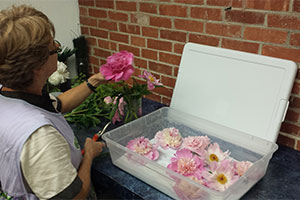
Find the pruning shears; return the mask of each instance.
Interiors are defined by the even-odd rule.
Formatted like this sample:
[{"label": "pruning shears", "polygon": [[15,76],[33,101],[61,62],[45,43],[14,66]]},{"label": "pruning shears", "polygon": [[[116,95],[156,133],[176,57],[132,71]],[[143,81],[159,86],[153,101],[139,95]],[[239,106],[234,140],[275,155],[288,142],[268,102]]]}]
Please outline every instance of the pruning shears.
[{"label": "pruning shears", "polygon": [[[94,134],[92,140],[94,141],[98,141],[98,140],[103,134],[107,128],[110,124],[112,122],[108,122],[104,127],[103,129],[98,131],[98,132]],[[85,152],[83,148],[81,151],[82,156],[83,155],[84,155]]]}]

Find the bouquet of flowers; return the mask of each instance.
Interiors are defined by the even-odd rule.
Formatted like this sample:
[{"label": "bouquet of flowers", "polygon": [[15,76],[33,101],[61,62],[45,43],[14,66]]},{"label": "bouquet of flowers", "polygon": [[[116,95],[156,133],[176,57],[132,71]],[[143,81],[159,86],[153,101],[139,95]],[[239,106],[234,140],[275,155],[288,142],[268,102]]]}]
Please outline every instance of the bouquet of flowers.
[{"label": "bouquet of flowers", "polygon": [[[98,125],[103,120],[107,120],[112,121],[112,123],[122,122],[126,123],[139,117],[142,113],[142,96],[150,94],[155,87],[161,87],[162,85],[150,72],[144,71],[139,77],[145,80],[142,84],[132,76],[134,72],[133,61],[134,57],[132,53],[125,51],[120,51],[107,58],[107,63],[100,67],[100,71],[106,79],[110,81],[109,83],[100,85],[96,90],[96,92],[91,95],[79,106],[71,112],[64,115],[67,121],[75,124],[79,127],[89,127]],[[72,88],[86,80],[85,74],[79,74],[79,76],[72,81]],[[132,79],[132,85],[128,82]]]},{"label": "bouquet of flowers", "polygon": [[[144,84],[139,84],[136,79],[131,76],[134,72],[134,67],[132,66],[133,60],[133,54],[129,52],[125,51],[120,51],[107,58],[107,63],[100,67],[100,71],[107,80],[115,81],[111,85],[111,90],[104,99],[105,104],[111,108],[111,111],[109,117],[114,124],[118,121],[124,121],[126,123],[141,116],[142,113],[141,108],[141,98],[145,95],[151,94],[150,90],[163,85],[149,72],[144,70],[142,75],[138,76],[143,79],[147,82]],[[132,78],[133,83],[131,86],[127,81]]]}]

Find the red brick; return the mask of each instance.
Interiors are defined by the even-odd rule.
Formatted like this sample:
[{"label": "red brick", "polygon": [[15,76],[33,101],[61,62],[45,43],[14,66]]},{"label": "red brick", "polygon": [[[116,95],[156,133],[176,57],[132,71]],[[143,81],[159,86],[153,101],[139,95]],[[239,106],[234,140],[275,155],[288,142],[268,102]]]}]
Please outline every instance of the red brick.
[{"label": "red brick", "polygon": [[296,125],[288,123],[284,121],[282,124],[281,129],[279,129],[283,132],[293,135],[299,135],[299,133],[300,127]]},{"label": "red brick", "polygon": [[290,39],[290,44],[294,46],[300,46],[300,33],[292,33]]},{"label": "red brick", "polygon": [[290,29],[300,30],[300,21],[299,17],[295,16],[282,15],[270,14],[269,13],[267,20],[269,28],[270,27],[274,27]]},{"label": "red brick", "polygon": [[115,51],[116,49],[116,44],[113,42],[106,40],[98,39],[97,41],[98,47],[105,49],[111,50]]},{"label": "red brick", "polygon": [[115,22],[104,20],[98,20],[98,27],[101,28],[109,30],[112,30],[117,31],[117,23]]},{"label": "red brick", "polygon": [[[300,12],[300,0],[294,0],[293,9],[294,12]],[[298,142],[299,144],[299,141]]]},{"label": "red brick", "polygon": [[140,26],[127,24],[119,23],[119,31],[132,34],[140,35]]},{"label": "red brick", "polygon": [[111,55],[111,53],[112,52],[108,51],[102,49],[94,48],[94,55],[97,56],[107,59],[106,58]]},{"label": "red brick", "polygon": [[122,50],[126,50],[134,54],[135,58],[136,56],[138,57],[140,56],[140,52],[139,48],[138,48],[128,45],[119,44],[119,48],[120,52]]},{"label": "red brick", "polygon": [[89,15],[89,16],[93,17],[102,18],[106,18],[107,16],[107,15],[106,11],[99,9],[90,8],[88,9]]},{"label": "red brick", "polygon": [[216,24],[214,24],[216,23],[207,23],[206,26],[206,33],[216,35],[232,37],[239,38],[241,37],[241,26],[235,25]]},{"label": "red brick", "polygon": [[247,0],[247,2],[246,7],[252,9],[270,10],[277,11],[288,11],[289,9],[289,4],[290,0]]},{"label": "red brick", "polygon": [[149,62],[149,69],[151,70],[159,73],[168,75],[172,75],[172,71],[173,71],[171,66],[158,63],[150,61]]},{"label": "red brick", "polygon": [[81,15],[80,19],[80,23],[83,25],[92,26],[97,26],[97,20],[95,19],[90,18],[86,17],[82,17]]},{"label": "red brick", "polygon": [[142,3],[141,1],[140,6],[140,11],[143,12],[155,14],[157,14],[157,4],[151,3]]},{"label": "red brick", "polygon": [[176,19],[174,19],[175,28],[181,30],[189,31],[194,32],[201,32],[202,34],[203,30],[204,23],[202,22],[190,20]]},{"label": "red brick", "polygon": [[174,90],[164,87],[158,87],[154,89],[153,92],[163,95],[168,97],[172,97],[173,91]]},{"label": "red brick", "polygon": [[278,143],[282,145],[287,146],[293,148],[294,148],[295,144],[295,139],[284,136],[280,134],[278,137],[277,142]]},{"label": "red brick", "polygon": [[241,41],[227,39],[223,39],[222,42],[222,47],[224,48],[236,50],[252,53],[256,53],[257,55],[259,48],[259,44],[255,43],[253,43]]},{"label": "red brick", "polygon": [[159,102],[161,102],[161,96],[156,94],[149,94],[151,95],[147,95],[146,98],[147,98],[154,101]]},{"label": "red brick", "polygon": [[181,58],[182,57],[177,55],[161,52],[159,54],[159,59],[162,63],[163,62],[179,66]]},{"label": "red brick", "polygon": [[206,4],[208,5],[217,6],[230,6],[240,8],[242,7],[243,0],[207,0]]},{"label": "red brick", "polygon": [[114,8],[114,0],[95,0],[96,6],[96,7],[105,8]]},{"label": "red brick", "polygon": [[99,59],[97,57],[93,56],[89,56],[89,63],[96,65],[100,66],[99,65]]},{"label": "red brick", "polygon": [[88,45],[91,46],[96,46],[97,44],[97,40],[95,38],[87,36],[86,39]]},{"label": "red brick", "polygon": [[175,3],[192,4],[197,5],[203,5],[204,4],[204,0],[174,0]]},{"label": "red brick", "polygon": [[297,76],[296,74],[296,79],[300,79],[300,71],[298,67]]},{"label": "red brick", "polygon": [[219,44],[219,40],[221,39],[214,37],[205,35],[195,34],[190,34],[188,39],[190,43],[191,42],[197,43],[201,44],[213,46],[218,46]]},{"label": "red brick", "polygon": [[144,36],[158,38],[158,29],[156,28],[146,27],[142,27],[142,35]]},{"label": "red brick", "polygon": [[89,35],[89,28],[87,27],[82,26],[80,27],[81,29],[81,34],[85,35]]},{"label": "red brick", "polygon": [[297,145],[296,143],[297,147],[296,145],[296,150],[300,151],[300,140],[297,140]]},{"label": "red brick", "polygon": [[122,34],[114,32],[110,32],[110,39],[116,41],[126,43],[130,42],[129,41],[129,36],[127,35]]},{"label": "red brick", "polygon": [[299,118],[300,113],[293,110],[289,109],[287,112],[285,119],[285,120],[297,123]]},{"label": "red brick", "polygon": [[168,86],[174,88],[175,87],[176,79],[176,78],[169,77],[165,76],[162,75],[161,82],[162,82],[164,86]]},{"label": "red brick", "polygon": [[155,60],[157,60],[158,56],[158,52],[156,51],[151,50],[147,49],[142,49],[142,57],[145,58]]},{"label": "red brick", "polygon": [[131,37],[131,44],[135,46],[145,47],[146,45],[146,39],[142,37],[132,36]]},{"label": "red brick", "polygon": [[262,13],[247,11],[236,10],[232,10],[225,13],[225,17],[226,21],[243,23],[254,24],[258,24],[263,25],[264,23],[265,15],[266,14]]},{"label": "red brick", "polygon": [[160,37],[164,39],[172,40],[180,42],[186,42],[187,34],[186,32],[173,31],[167,30],[160,30]]},{"label": "red brick", "polygon": [[124,13],[109,11],[108,14],[110,19],[120,21],[128,21],[128,15]]},{"label": "red brick", "polygon": [[286,31],[276,30],[270,29],[266,29],[251,27],[246,27],[244,31],[244,39],[252,40],[256,41],[269,42],[273,43],[284,44],[286,41],[288,34]]},{"label": "red brick", "polygon": [[79,15],[81,16],[85,16],[86,18],[88,11],[88,9],[84,7],[79,7]]},{"label": "red brick", "polygon": [[94,0],[78,0],[79,5],[84,6],[94,6]]},{"label": "red brick", "polygon": [[175,44],[174,45],[174,53],[182,54],[184,46],[184,44],[181,44],[177,43]]},{"label": "red brick", "polygon": [[291,97],[289,107],[292,108],[300,108],[300,98],[296,97]]},{"label": "red brick", "polygon": [[91,28],[90,30],[90,34],[93,36],[104,38],[108,38],[108,32],[103,30]]},{"label": "red brick", "polygon": [[173,16],[182,17],[186,17],[187,15],[187,7],[183,6],[174,5],[164,4],[160,4],[159,9],[159,14],[162,15]]},{"label": "red brick", "polygon": [[133,11],[135,11],[138,9],[136,8],[137,6],[136,2],[124,1],[116,1],[116,6],[117,10]]},{"label": "red brick", "polygon": [[295,81],[292,89],[292,93],[296,94],[300,94],[300,83]]},{"label": "red brick", "polygon": [[191,16],[192,18],[196,18],[208,20],[220,21],[222,20],[222,16],[221,9],[211,8],[206,8],[192,7],[191,10]]},{"label": "red brick", "polygon": [[147,41],[147,47],[150,48],[159,50],[170,51],[172,50],[172,43],[170,42],[157,40],[149,39]]},{"label": "red brick", "polygon": [[279,58],[291,60],[297,63],[300,62],[300,49],[293,49],[282,47],[273,46],[267,45],[263,45],[262,51],[262,55],[272,56],[273,57],[277,57]]},{"label": "red brick", "polygon": [[152,26],[163,27],[167,28],[171,28],[172,24],[171,19],[162,17],[150,17],[150,25]]},{"label": "red brick", "polygon": [[178,75],[178,73],[179,67],[174,67],[174,76],[177,77]]},{"label": "red brick", "polygon": [[171,98],[163,97],[162,98],[162,102],[161,103],[166,105],[169,106],[171,102]]},{"label": "red brick", "polygon": [[134,58],[134,62],[135,66],[142,68],[147,69],[147,61],[143,59],[138,58]]}]

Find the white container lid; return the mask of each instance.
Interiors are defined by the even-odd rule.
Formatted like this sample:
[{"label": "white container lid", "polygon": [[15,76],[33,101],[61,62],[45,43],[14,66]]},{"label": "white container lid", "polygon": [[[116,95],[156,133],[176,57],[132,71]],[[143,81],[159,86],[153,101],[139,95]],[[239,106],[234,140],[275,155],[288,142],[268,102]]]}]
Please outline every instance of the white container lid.
[{"label": "white container lid", "polygon": [[288,106],[290,93],[292,88],[297,70],[297,65],[292,61],[226,49],[214,47],[191,43],[187,43],[184,48],[174,91],[170,107],[182,112],[188,113],[197,117],[262,138],[272,142],[276,142],[281,124],[284,119]]}]

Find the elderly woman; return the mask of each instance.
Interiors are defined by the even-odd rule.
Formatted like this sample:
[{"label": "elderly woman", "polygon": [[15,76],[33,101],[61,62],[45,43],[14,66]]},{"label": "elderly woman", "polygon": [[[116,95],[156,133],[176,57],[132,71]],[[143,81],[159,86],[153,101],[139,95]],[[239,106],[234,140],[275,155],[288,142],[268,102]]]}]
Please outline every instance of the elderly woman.
[{"label": "elderly woman", "polygon": [[57,68],[57,57],[58,45],[54,42],[55,32],[54,27],[45,14],[29,6],[21,5],[0,12],[0,133],[0,192],[17,199],[49,199],[53,198],[60,199],[83,199],[88,196],[90,189],[90,170],[93,159],[101,153],[104,144],[87,138],[84,145],[85,153],[82,158],[77,141],[72,130],[61,113],[70,111],[80,104],[92,93],[94,88],[106,81],[101,73],[93,75],[84,83],[63,93],[56,98],[48,94],[43,94],[42,89],[48,78]]}]

